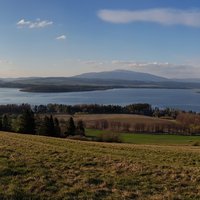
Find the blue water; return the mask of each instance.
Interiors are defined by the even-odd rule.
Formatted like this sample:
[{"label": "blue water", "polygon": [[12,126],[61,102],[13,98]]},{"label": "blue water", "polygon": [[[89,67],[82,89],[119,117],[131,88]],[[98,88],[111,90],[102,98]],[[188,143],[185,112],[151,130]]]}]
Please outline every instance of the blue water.
[{"label": "blue water", "polygon": [[31,93],[21,92],[17,89],[0,88],[0,104],[15,104],[28,103],[32,105],[46,104],[50,103],[65,104],[75,105],[76,104],[111,104],[126,105],[134,103],[148,103],[153,106],[157,106],[161,108],[169,107],[200,112],[200,94],[196,90],[178,89],[115,89],[102,91],[82,92],[58,93]]}]

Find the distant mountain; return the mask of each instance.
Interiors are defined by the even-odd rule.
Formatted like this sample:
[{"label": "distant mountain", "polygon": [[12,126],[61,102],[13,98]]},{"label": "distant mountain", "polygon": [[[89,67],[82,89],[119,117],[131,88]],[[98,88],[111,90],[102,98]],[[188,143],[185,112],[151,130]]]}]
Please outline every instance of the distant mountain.
[{"label": "distant mountain", "polygon": [[186,79],[169,79],[162,77],[153,75],[148,73],[144,73],[125,70],[117,70],[113,71],[108,71],[100,72],[86,73],[71,77],[30,77],[18,78],[0,79],[0,87],[7,88],[18,88],[23,91],[30,92],[60,92],[85,91],[100,90],[118,88],[155,88],[178,89],[200,89],[200,83],[197,79],[195,82],[193,78],[192,80]]},{"label": "distant mountain", "polygon": [[148,73],[144,73],[132,71],[126,70],[116,70],[112,71],[96,72],[94,72],[81,74],[73,77],[77,78],[81,78],[94,79],[101,79],[106,80],[104,79],[113,80],[120,80],[135,81],[152,82],[156,82],[169,81],[169,79],[162,77],[153,75]]},{"label": "distant mountain", "polygon": [[190,78],[186,79],[172,79],[177,82],[182,82],[195,83],[200,83],[200,79],[196,78]]}]

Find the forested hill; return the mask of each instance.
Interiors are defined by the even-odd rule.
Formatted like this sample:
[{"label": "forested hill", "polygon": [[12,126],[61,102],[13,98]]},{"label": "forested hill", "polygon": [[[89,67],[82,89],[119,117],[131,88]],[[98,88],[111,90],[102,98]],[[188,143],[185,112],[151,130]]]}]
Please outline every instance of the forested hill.
[{"label": "forested hill", "polygon": [[179,81],[168,79],[161,77],[149,74],[123,70],[118,70],[114,71],[95,73],[87,73],[72,77],[32,77],[8,79],[0,79],[0,87],[13,88],[18,88],[23,91],[30,92],[70,92],[85,91],[102,90],[116,88],[156,88],[179,89],[192,89],[196,88],[200,89],[200,82],[196,82],[188,81],[190,82]]}]

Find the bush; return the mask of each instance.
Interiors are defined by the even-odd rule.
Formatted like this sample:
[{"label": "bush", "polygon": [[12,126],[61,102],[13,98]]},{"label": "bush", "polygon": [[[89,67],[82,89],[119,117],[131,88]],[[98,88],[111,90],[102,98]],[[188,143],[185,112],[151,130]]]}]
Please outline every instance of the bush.
[{"label": "bush", "polygon": [[121,139],[121,135],[119,133],[111,132],[103,132],[105,133],[101,133],[99,136],[98,141],[103,142],[115,142],[119,143],[122,142]]},{"label": "bush", "polygon": [[66,138],[76,140],[86,141],[90,141],[87,137],[79,135],[74,135],[76,136],[69,136]]},{"label": "bush", "polygon": [[192,146],[200,146],[200,142],[196,141],[197,142],[192,143]]}]

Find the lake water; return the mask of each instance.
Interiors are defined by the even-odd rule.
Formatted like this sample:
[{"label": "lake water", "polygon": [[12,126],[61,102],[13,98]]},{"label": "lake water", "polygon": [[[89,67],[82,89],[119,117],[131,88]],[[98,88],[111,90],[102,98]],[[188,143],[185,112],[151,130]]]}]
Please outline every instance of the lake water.
[{"label": "lake water", "polygon": [[200,112],[200,94],[196,90],[176,89],[116,89],[101,91],[82,92],[60,93],[31,93],[21,92],[17,89],[0,88],[0,104],[15,104],[28,103],[32,105],[46,104],[50,103],[65,104],[73,105],[78,104],[111,104],[126,105],[134,103],[148,103],[153,106],[157,106],[161,108],[169,107],[173,108],[177,108],[185,110],[191,110],[195,111]]}]

